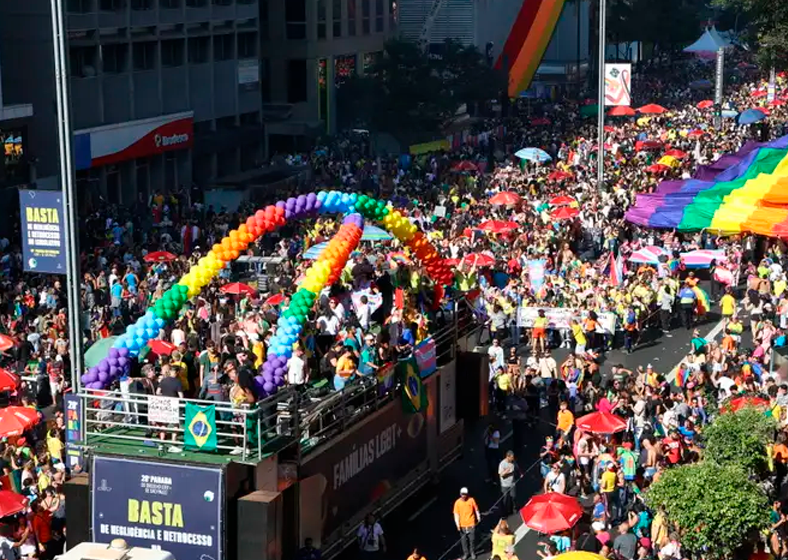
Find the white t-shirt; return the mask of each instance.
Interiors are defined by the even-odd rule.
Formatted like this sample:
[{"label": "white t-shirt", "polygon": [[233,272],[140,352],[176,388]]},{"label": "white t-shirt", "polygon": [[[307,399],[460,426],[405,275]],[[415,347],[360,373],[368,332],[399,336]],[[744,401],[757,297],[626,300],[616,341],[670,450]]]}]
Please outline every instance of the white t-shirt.
[{"label": "white t-shirt", "polygon": [[563,485],[565,490],[565,477],[563,473],[559,471],[557,473],[551,470],[546,476],[547,486],[548,490],[554,492],[558,492]]},{"label": "white t-shirt", "polygon": [[376,521],[370,529],[366,524],[362,524],[358,531],[357,535],[359,538],[361,545],[361,550],[365,552],[376,552],[380,550],[380,537],[384,535],[382,528]]},{"label": "white t-shirt", "polygon": [[182,329],[176,328],[171,333],[171,341],[175,346],[179,346],[183,342],[185,341],[185,334]]},{"label": "white t-shirt", "polygon": [[490,359],[490,365],[493,371],[497,370],[499,367],[503,368],[505,359],[504,358],[504,352],[502,347],[498,346],[490,346],[488,350],[488,355]]},{"label": "white t-shirt", "polygon": [[731,387],[735,385],[735,381],[729,377],[723,376],[718,379],[717,384],[726,394],[730,395],[730,391]]},{"label": "white t-shirt", "polygon": [[4,537],[0,537],[0,560],[16,560],[19,558],[18,549],[13,547],[14,542],[9,539]]},{"label": "white t-shirt", "polygon": [[304,369],[305,363],[303,359],[297,356],[293,355],[290,359],[288,363],[287,380],[290,385],[301,385],[305,383],[305,374]]},{"label": "white t-shirt", "polygon": [[340,325],[340,320],[333,314],[329,316],[323,316],[318,319],[318,325],[321,330],[321,334],[336,336],[338,332]]}]

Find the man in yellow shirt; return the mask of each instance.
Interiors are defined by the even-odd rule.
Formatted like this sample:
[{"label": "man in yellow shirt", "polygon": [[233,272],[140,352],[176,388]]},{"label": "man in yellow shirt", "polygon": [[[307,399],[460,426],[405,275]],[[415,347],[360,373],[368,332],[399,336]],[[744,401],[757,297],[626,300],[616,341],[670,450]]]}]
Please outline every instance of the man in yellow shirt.
[{"label": "man in yellow shirt", "polygon": [[559,411],[557,415],[557,428],[559,437],[563,437],[566,441],[575,421],[573,413],[568,408],[568,404],[566,401],[562,401],[559,407]]},{"label": "man in yellow shirt", "polygon": [[617,486],[617,476],[615,463],[610,462],[605,471],[600,478],[600,492],[603,496],[607,512],[607,519],[615,519],[617,514],[616,508]]},{"label": "man in yellow shirt", "polygon": [[725,290],[725,295],[721,298],[719,303],[724,323],[725,326],[736,311],[736,300],[732,294],[731,288],[730,287]]},{"label": "man in yellow shirt", "polygon": [[585,352],[587,343],[587,339],[584,331],[582,326],[578,323],[576,319],[572,319],[570,323],[571,328],[573,336],[575,343],[575,349],[574,351],[575,355],[582,356]]}]

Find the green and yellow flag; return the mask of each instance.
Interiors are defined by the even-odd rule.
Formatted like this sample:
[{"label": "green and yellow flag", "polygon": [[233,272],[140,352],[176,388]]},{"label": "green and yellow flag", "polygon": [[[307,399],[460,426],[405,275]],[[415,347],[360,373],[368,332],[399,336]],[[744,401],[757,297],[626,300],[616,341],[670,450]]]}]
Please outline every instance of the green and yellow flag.
[{"label": "green and yellow flag", "polygon": [[184,443],[186,448],[195,449],[201,451],[215,451],[217,447],[216,418],[215,405],[203,406],[199,406],[193,403],[187,403],[185,413],[185,424]]},{"label": "green and yellow flag", "polygon": [[420,412],[426,410],[428,403],[428,398],[426,390],[422,382],[418,366],[414,357],[398,362],[397,368],[402,384],[402,396],[403,406],[407,412]]}]

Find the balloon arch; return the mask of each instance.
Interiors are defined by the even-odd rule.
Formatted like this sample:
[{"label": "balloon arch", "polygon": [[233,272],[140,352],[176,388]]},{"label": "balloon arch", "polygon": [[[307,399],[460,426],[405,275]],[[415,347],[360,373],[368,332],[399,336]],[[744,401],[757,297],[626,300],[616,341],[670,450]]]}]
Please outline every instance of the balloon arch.
[{"label": "balloon arch", "polygon": [[304,278],[291,298],[290,304],[280,315],[263,368],[263,390],[267,397],[283,385],[287,362],[292,354],[293,346],[303,329],[308,314],[322,289],[337,281],[349,258],[361,240],[365,219],[379,223],[407,247],[424,266],[429,277],[437,284],[451,285],[454,276],[451,268],[415,224],[385,202],[362,194],[321,191],[278,202],[258,211],[219,242],[151,307],[115,341],[107,356],[80,378],[83,386],[89,389],[104,389],[114,380],[129,372],[132,360],[147,343],[158,336],[160,329],[177,317],[183,305],[210,283],[227,263],[239,257],[240,253],[261,236],[277,229],[290,220],[332,213],[345,215],[341,227],[306,273]]}]

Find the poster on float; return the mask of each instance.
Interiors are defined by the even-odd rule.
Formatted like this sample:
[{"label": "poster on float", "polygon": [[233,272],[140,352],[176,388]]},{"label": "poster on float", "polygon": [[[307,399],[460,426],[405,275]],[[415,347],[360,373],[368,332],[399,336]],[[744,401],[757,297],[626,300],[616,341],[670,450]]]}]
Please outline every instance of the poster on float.
[{"label": "poster on float", "polygon": [[120,537],[132,546],[161,549],[170,552],[176,559],[218,560],[222,559],[222,509],[223,499],[221,470],[187,465],[104,457],[95,457],[91,474],[93,541],[107,543]]},{"label": "poster on float", "polygon": [[65,229],[61,191],[19,189],[22,244],[24,270],[28,272],[51,274],[66,274]]},{"label": "poster on float", "polygon": [[605,64],[605,106],[631,106],[631,64],[617,64]]}]

